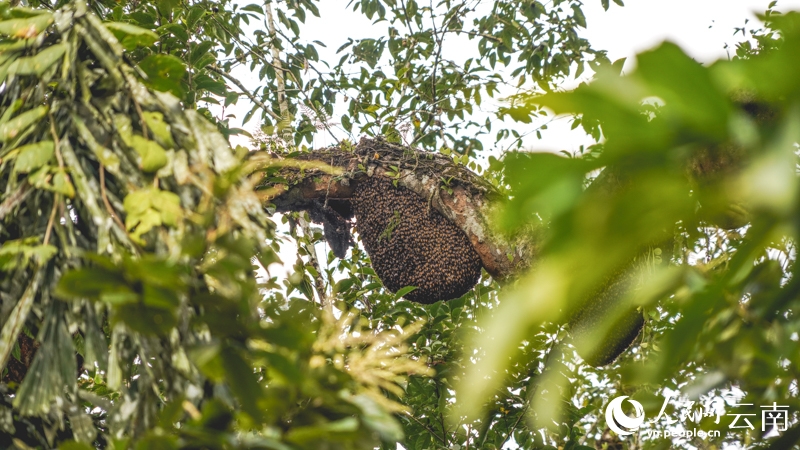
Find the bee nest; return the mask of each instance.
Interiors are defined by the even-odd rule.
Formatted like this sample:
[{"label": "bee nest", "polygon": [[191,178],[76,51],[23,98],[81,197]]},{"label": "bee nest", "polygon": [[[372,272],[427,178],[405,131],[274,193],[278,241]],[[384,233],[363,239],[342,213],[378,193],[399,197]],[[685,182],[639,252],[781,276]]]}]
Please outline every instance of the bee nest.
[{"label": "bee nest", "polygon": [[409,300],[422,303],[427,303],[458,298],[474,287],[481,274],[482,262],[465,233],[436,210],[419,195],[404,187],[395,187],[390,181],[376,177],[371,177],[359,183],[354,192],[351,201],[357,229],[366,250],[371,259],[373,268],[385,287],[394,292],[406,286],[414,286],[418,288],[404,296]]}]

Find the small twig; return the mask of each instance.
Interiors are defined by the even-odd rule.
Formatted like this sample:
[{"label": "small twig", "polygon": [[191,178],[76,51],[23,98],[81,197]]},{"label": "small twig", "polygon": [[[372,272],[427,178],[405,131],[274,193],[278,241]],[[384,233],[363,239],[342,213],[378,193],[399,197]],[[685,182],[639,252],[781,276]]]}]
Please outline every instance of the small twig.
[{"label": "small twig", "polygon": [[236,85],[242,92],[242,94],[246,95],[250,100],[271,116],[276,120],[281,120],[281,117],[272,111],[269,107],[259,100],[251,93],[247,89],[241,82],[223,71],[213,66],[208,66],[209,70],[210,70],[222,76]]},{"label": "small twig", "polygon": [[112,207],[107,197],[105,183],[105,174],[104,165],[100,163],[100,168],[99,173],[100,179],[101,197],[106,208],[112,218],[122,230],[126,229],[124,225],[119,218],[115,211]]},{"label": "small twig", "polygon": [[[450,445],[447,440],[447,433],[445,425],[444,420],[443,412],[440,411],[439,417],[440,425],[442,429],[442,437],[443,443],[446,447]],[[441,404],[441,397],[440,384],[437,378],[433,378],[436,388],[437,404]]]},{"label": "small twig", "polygon": [[502,39],[496,37],[491,35],[468,30],[460,29],[452,29],[448,30],[443,30],[443,33],[447,32],[452,33],[461,34],[459,33],[464,33],[469,35],[478,37],[482,37],[497,43],[503,43]]},{"label": "small twig", "polygon": [[59,194],[54,194],[53,205],[51,211],[46,228],[45,234],[44,236],[43,245],[48,245],[56,214],[57,207],[59,203]]},{"label": "small twig", "polygon": [[418,419],[414,416],[409,413],[405,415],[412,419],[425,429],[434,437],[445,445],[447,445],[447,442],[443,438],[436,434],[436,432],[431,428],[423,423]]},{"label": "small twig", "polygon": [[7,197],[5,201],[0,206],[0,220],[4,219],[6,215],[10,213],[13,209],[25,200],[32,191],[31,185],[25,181],[17,190]]},{"label": "small twig", "polygon": [[144,118],[143,112],[139,104],[133,95],[131,95],[131,99],[133,103],[139,117],[141,128],[142,126],[142,134],[145,139],[149,139],[148,134],[147,127]]},{"label": "small twig", "polygon": [[49,117],[50,121],[50,131],[54,141],[54,145],[55,153],[58,163],[60,169],[64,169],[64,163],[63,158],[60,151],[60,142],[55,126],[55,120],[51,112],[48,112]]},{"label": "small twig", "polygon": [[265,9],[270,40],[270,48],[272,52],[273,61],[276,69],[276,76],[278,101],[282,118],[287,116],[288,112],[288,104],[285,91],[285,75],[280,58],[280,51],[273,41],[276,40],[276,28],[274,22],[271,2],[267,3]]}]

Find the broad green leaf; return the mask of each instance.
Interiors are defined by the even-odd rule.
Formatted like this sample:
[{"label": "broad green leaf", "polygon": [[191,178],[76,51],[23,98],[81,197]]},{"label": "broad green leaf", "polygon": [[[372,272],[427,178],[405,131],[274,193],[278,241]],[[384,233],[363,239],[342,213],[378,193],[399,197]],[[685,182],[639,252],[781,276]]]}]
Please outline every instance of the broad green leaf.
[{"label": "broad green leaf", "polygon": [[222,382],[225,378],[225,370],[220,357],[221,349],[219,344],[202,344],[191,349],[188,353],[191,360],[203,375],[216,382]]},{"label": "broad green leaf", "polygon": [[59,168],[53,173],[52,184],[49,190],[59,193],[69,198],[75,198],[75,189],[69,176],[66,172],[64,168]]},{"label": "broad green leaf", "polygon": [[339,281],[334,285],[333,289],[333,293],[335,294],[343,292],[349,289],[353,285],[356,280],[352,278],[346,278]]},{"label": "broad green leaf", "polygon": [[159,27],[156,31],[162,35],[162,36],[168,33],[170,33],[179,39],[183,44],[189,40],[189,35],[185,27],[181,24],[171,23]]},{"label": "broad green leaf", "polygon": [[[40,264],[44,264],[57,253],[56,247],[49,245],[38,245],[37,239],[29,240],[14,240],[3,243],[0,247],[0,270],[8,271],[18,266],[20,262],[25,266],[31,258],[35,258]],[[21,260],[17,259],[21,257]]]},{"label": "broad green leaf", "polygon": [[241,405],[243,410],[248,414],[256,421],[262,420],[264,416],[264,410],[258,405],[264,397],[264,391],[258,381],[252,367],[242,356],[239,352],[232,348],[228,348],[223,350],[220,354],[220,358],[226,373],[226,377],[229,387]]},{"label": "broad green leaf", "polygon": [[139,165],[144,172],[151,173],[155,172],[165,166],[168,162],[167,154],[163,147],[154,141],[146,139],[135,134],[131,139],[131,145],[140,156]]},{"label": "broad green leaf", "polygon": [[81,443],[74,441],[68,441],[63,443],[59,446],[59,450],[93,450],[93,447],[85,443]]},{"label": "broad green leaf", "polygon": [[407,286],[398,290],[395,294],[394,299],[398,300],[407,294],[417,289],[417,287],[413,286]]},{"label": "broad green leaf", "polygon": [[155,3],[158,10],[161,15],[167,18],[171,17],[172,11],[180,5],[180,0],[157,0]]},{"label": "broad green leaf", "polygon": [[112,306],[117,306],[130,303],[141,302],[140,294],[130,291],[127,287],[121,286],[114,290],[105,290],[99,295],[98,299]]},{"label": "broad green leaf", "polygon": [[287,441],[299,444],[309,444],[315,441],[326,441],[331,439],[331,436],[340,433],[348,433],[355,432],[359,427],[359,420],[353,416],[339,420],[325,423],[315,426],[297,426],[292,428],[286,435]]},{"label": "broad green leaf", "polygon": [[164,335],[177,324],[177,319],[173,310],[145,306],[138,302],[120,305],[113,310],[112,317],[112,323],[123,323],[131,329],[144,334],[155,335]]},{"label": "broad green leaf", "polygon": [[249,4],[241,8],[244,11],[248,11],[255,12],[260,14],[264,14],[263,8],[259,5],[255,4]]},{"label": "broad green leaf", "polygon": [[363,414],[362,418],[366,426],[378,433],[384,441],[393,442],[397,442],[402,440],[404,435],[402,428],[395,417],[374,399],[368,395],[364,394],[359,394],[354,396],[343,394],[345,399],[359,408]]},{"label": "broad green leaf", "polygon": [[27,173],[33,170],[41,167],[48,163],[53,158],[54,152],[54,145],[53,141],[41,141],[36,143],[23,146],[18,148],[18,154],[15,161],[14,170],[19,173]]},{"label": "broad green leaf", "polygon": [[147,56],[139,65],[140,69],[148,76],[147,83],[153,88],[159,91],[169,92],[178,97],[182,97],[183,91],[181,84],[182,79],[186,72],[186,67],[180,59],[172,55],[158,54]]},{"label": "broad green leaf", "polygon": [[23,113],[0,125],[0,140],[4,143],[14,138],[27,129],[31,125],[43,118],[48,113],[48,107],[44,106],[40,106]]},{"label": "broad green leaf", "polygon": [[115,130],[119,135],[124,143],[129,146],[132,146],[133,130],[131,120],[127,115],[118,114],[114,116],[113,122]]},{"label": "broad green leaf", "polygon": [[6,35],[13,38],[24,39],[33,38],[53,23],[53,16],[49,13],[44,13],[27,18],[17,18],[0,22],[0,34]]},{"label": "broad green leaf", "polygon": [[109,29],[120,42],[126,50],[134,50],[137,46],[147,47],[154,44],[158,40],[158,36],[155,32],[128,23],[120,22],[107,22],[104,26]]},{"label": "broad green leaf", "polygon": [[9,68],[9,74],[40,76],[57,61],[62,58],[67,48],[66,44],[57,44],[45,49],[33,56],[18,58]]},{"label": "broad green leaf", "polygon": [[666,103],[663,113],[686,122],[688,126],[701,133],[721,137],[727,132],[728,119],[731,108],[725,94],[714,84],[708,70],[684,53],[677,45],[668,42],[653,50],[637,55],[638,65],[636,75],[642,79],[655,95],[662,98]]},{"label": "broad green leaf", "polygon": [[189,9],[185,16],[185,22],[189,28],[194,28],[197,23],[206,13],[206,8],[199,6],[194,6]]},{"label": "broad green leaf", "polygon": [[197,44],[191,44],[191,48],[188,59],[191,65],[196,65],[197,61],[202,57],[209,54],[209,50],[215,45],[213,41],[204,41]]},{"label": "broad green leaf", "polygon": [[163,114],[159,112],[143,112],[143,118],[148,130],[160,145],[167,149],[174,148],[175,145],[171,135],[170,128],[163,119]]},{"label": "broad green leaf", "polygon": [[579,5],[572,5],[572,9],[574,14],[573,17],[578,25],[581,27],[586,28],[587,25],[585,16]]},{"label": "broad green leaf", "polygon": [[[150,200],[152,197],[152,189],[141,189],[143,190],[134,191],[128,194],[123,201],[123,206],[128,216],[139,216],[151,208]],[[126,227],[130,229],[132,227],[126,224]]]},{"label": "broad green leaf", "polygon": [[143,298],[145,305],[163,309],[169,309],[177,307],[179,305],[180,301],[175,291],[171,289],[150,285],[152,284],[145,284],[143,294]]},{"label": "broad green leaf", "polygon": [[176,450],[180,448],[177,437],[152,432],[147,435],[137,442],[135,449],[138,450]]},{"label": "broad green leaf", "polygon": [[58,297],[67,300],[79,300],[83,298],[94,300],[99,300],[102,295],[123,292],[130,292],[127,287],[127,283],[123,277],[119,274],[99,267],[85,267],[80,269],[67,272],[61,277],[56,288],[55,292]]},{"label": "broad green leaf", "polygon": [[130,219],[126,218],[126,226],[131,232],[131,237],[141,242],[141,236],[155,227],[162,225],[161,215],[156,210],[149,209],[139,216]]},{"label": "broad green leaf", "polygon": [[176,226],[180,218],[183,214],[180,204],[180,199],[178,195],[172,192],[166,191],[159,191],[150,199],[152,207],[160,212],[163,223],[169,226]]}]

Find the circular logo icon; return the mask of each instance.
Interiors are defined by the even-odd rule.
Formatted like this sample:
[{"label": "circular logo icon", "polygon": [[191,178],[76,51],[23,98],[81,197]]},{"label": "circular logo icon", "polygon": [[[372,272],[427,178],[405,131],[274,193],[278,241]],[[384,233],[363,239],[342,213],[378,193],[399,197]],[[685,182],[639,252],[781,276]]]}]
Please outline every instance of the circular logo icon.
[{"label": "circular logo icon", "polygon": [[[644,421],[644,413],[642,405],[637,401],[628,398],[628,396],[620,396],[613,399],[607,406],[605,415],[608,427],[620,436],[626,436],[631,434],[639,428]],[[634,406],[634,417],[630,417],[626,415],[622,408],[622,404],[625,399]]]}]

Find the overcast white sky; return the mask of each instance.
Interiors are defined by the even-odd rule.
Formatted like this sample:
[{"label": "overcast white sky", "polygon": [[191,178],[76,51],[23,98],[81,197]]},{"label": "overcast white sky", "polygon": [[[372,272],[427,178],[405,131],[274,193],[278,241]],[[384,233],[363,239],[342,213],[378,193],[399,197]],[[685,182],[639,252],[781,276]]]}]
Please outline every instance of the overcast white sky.
[{"label": "overcast white sky", "polygon": [[[608,11],[603,11],[600,0],[585,0],[584,7],[588,27],[583,34],[595,48],[607,50],[611,60],[628,57],[624,69],[627,73],[635,67],[634,54],[655,46],[665,40],[671,40],[681,46],[686,52],[699,61],[707,63],[734,53],[735,43],[742,40],[741,34],[734,36],[734,28],[745,26],[745,19],[751,20],[749,29],[756,25],[756,13],[764,12],[770,0],[625,0],[625,7],[620,7],[612,2]],[[335,50],[350,38],[375,37],[385,32],[386,23],[374,25],[362,15],[347,8],[348,0],[323,0],[318,3],[322,19],[308,15],[306,26],[302,28],[302,40],[306,42],[317,40],[325,44],[327,49],[319,49],[321,58],[336,62]],[[593,143],[578,130],[570,131],[569,120],[560,120],[551,124],[540,141],[533,135],[524,142],[526,149],[556,151],[560,150],[575,151],[582,144],[587,145]],[[449,37],[445,44],[445,50],[450,59],[458,61],[473,54],[476,43],[462,38]],[[246,86],[258,87],[258,80],[243,68],[235,72]],[[776,9],[780,11],[800,10],[800,0],[779,0]],[[243,97],[237,106],[228,110],[241,119],[250,106]],[[336,143],[325,133],[320,133],[313,144],[316,148]],[[255,119],[243,127],[251,131],[259,126]],[[522,132],[537,124],[517,128]],[[241,138],[236,143],[247,144],[246,139]],[[485,147],[490,148],[493,142],[485,142]],[[451,41],[454,39],[462,39],[464,43]],[[242,0],[243,5],[251,0]],[[318,63],[320,70],[325,67]],[[342,130],[341,137],[346,137]]]}]

